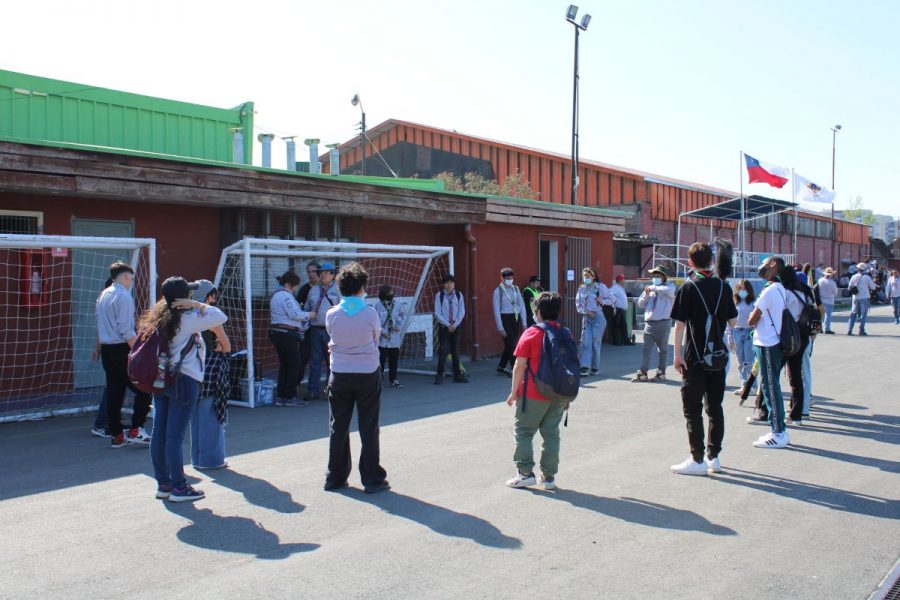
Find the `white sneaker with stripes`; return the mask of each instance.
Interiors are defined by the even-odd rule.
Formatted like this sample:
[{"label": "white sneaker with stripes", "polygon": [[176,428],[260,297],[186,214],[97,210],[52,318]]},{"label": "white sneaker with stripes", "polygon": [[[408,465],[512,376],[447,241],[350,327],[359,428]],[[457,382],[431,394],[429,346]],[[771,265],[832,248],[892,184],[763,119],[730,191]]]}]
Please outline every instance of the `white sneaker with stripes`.
[{"label": "white sneaker with stripes", "polygon": [[786,432],[778,433],[770,432],[762,436],[753,442],[753,446],[759,448],[781,449],[789,446],[790,440],[788,433]]}]

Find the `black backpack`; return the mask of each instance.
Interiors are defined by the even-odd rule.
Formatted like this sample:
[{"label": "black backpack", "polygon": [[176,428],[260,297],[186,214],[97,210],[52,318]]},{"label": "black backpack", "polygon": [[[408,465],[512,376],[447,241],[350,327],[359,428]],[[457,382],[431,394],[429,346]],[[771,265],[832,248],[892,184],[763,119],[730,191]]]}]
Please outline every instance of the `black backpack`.
[{"label": "black backpack", "polygon": [[[797,354],[800,350],[802,346],[802,342],[799,325],[787,307],[786,296],[783,295],[784,303],[784,307],[782,313],[782,326],[779,335],[779,345],[782,351],[784,358],[789,358]],[[774,321],[768,309],[766,311],[774,327]]]},{"label": "black backpack", "polygon": [[797,321],[799,332],[802,336],[808,337],[821,331],[822,327],[821,316],[818,309],[814,306],[810,305],[807,301],[808,296],[801,297],[796,291],[791,290],[794,295],[802,302],[803,307],[800,315]]},{"label": "black backpack", "polygon": [[703,352],[697,347],[692,331],[690,339],[698,358],[697,364],[704,370],[711,371],[723,371],[727,365],[729,352],[725,344],[723,331],[721,323],[717,316],[725,285],[720,281],[721,286],[714,311],[710,311],[700,289],[692,279],[688,281],[696,290],[708,315],[705,327],[705,340]]}]

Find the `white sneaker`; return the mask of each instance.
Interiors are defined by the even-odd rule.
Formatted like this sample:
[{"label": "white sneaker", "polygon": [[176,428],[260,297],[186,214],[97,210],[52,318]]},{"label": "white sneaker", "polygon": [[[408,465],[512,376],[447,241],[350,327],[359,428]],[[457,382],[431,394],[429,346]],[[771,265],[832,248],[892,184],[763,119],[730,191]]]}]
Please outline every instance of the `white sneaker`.
[{"label": "white sneaker", "polygon": [[548,478],[542,477],[541,481],[541,485],[544,490],[555,490],[556,488],[555,478]]},{"label": "white sneaker", "polygon": [[536,479],[534,473],[528,475],[524,475],[518,472],[515,477],[507,481],[506,485],[513,488],[521,488],[531,486],[536,484]]},{"label": "white sneaker", "polygon": [[127,444],[149,446],[151,442],[151,435],[142,427],[138,428],[129,429],[125,434],[125,440]]},{"label": "white sneaker", "polygon": [[697,462],[690,456],[681,463],[674,465],[670,467],[673,472],[677,474],[703,476],[707,475],[707,466],[702,462]]},{"label": "white sneaker", "polygon": [[761,437],[753,443],[753,446],[759,448],[782,449],[789,445],[790,439],[787,432],[777,433],[769,432]]},{"label": "white sneaker", "polygon": [[705,462],[707,469],[708,473],[721,473],[722,469],[720,461],[718,457],[711,459],[708,457],[706,457]]}]

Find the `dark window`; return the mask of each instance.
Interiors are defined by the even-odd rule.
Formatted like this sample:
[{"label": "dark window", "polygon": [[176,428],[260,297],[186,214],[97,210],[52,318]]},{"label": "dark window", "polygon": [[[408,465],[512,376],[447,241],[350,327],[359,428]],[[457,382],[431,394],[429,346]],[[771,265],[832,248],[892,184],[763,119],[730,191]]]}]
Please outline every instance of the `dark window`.
[{"label": "dark window", "polygon": [[13,211],[0,211],[0,234],[37,234],[41,233],[42,225],[42,215],[31,213],[17,213]]},{"label": "dark window", "polygon": [[637,244],[618,242],[614,242],[614,264],[622,266],[632,266],[641,267],[641,246]]}]

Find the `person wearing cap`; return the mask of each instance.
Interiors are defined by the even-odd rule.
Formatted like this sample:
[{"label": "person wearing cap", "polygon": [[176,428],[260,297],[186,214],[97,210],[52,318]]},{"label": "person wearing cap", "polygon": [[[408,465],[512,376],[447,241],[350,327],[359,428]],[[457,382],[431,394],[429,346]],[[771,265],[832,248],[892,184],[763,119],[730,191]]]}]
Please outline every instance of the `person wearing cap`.
[{"label": "person wearing cap", "polygon": [[824,308],[824,318],[823,329],[825,334],[835,334],[831,327],[835,301],[838,293],[838,288],[837,284],[834,280],[834,268],[828,267],[824,269],[823,274],[818,280],[816,285],[818,289],[821,301]]},{"label": "person wearing cap", "polygon": [[[225,448],[225,428],[230,387],[229,368],[227,355],[231,352],[230,342],[222,325],[200,332],[206,351],[206,357],[203,380],[198,400],[191,418],[191,452],[192,464],[197,470],[227,468]],[[212,307],[217,304],[219,293],[210,280],[197,280],[198,288],[192,292],[192,299]]]},{"label": "person wearing cap", "polygon": [[528,282],[528,286],[523,289],[522,293],[525,306],[526,318],[526,327],[530,327],[536,324],[534,317],[532,304],[543,290],[541,286],[542,281],[539,275],[532,275]]},{"label": "person wearing cap", "polygon": [[183,467],[183,444],[185,434],[199,397],[200,387],[203,381],[206,356],[206,346],[200,333],[220,326],[227,321],[227,316],[217,308],[191,298],[192,292],[201,288],[197,282],[189,283],[181,277],[175,276],[164,280],[162,287],[163,299],[144,314],[140,324],[140,335],[144,340],[158,330],[166,339],[168,346],[168,360],[165,367],[171,372],[178,369],[171,384],[160,392],[154,394],[155,417],[150,451],[157,487],[156,497],[174,502],[194,501],[204,497],[204,492],[193,488],[186,480]]},{"label": "person wearing cap", "polygon": [[858,319],[859,321],[859,336],[867,336],[865,328],[871,300],[871,295],[876,287],[868,271],[869,266],[865,263],[861,262],[857,264],[857,273],[852,276],[849,283],[850,292],[856,291],[852,296],[852,302],[850,315],[848,325],[847,335],[853,335],[853,329]]},{"label": "person wearing cap", "polygon": [[614,284],[609,288],[613,299],[613,308],[614,310],[610,327],[610,337],[613,345],[623,345],[628,343],[626,316],[628,305],[628,300],[627,293],[622,284],[626,278],[620,273],[615,276]]},{"label": "person wearing cap", "polygon": [[[148,446],[152,437],[144,428],[151,402],[151,395],[135,389],[127,373],[129,352],[136,342],[135,319],[135,304],[131,292],[134,270],[128,263],[116,261],[108,268],[112,284],[101,293],[96,302],[98,339],[100,346],[99,354],[106,376],[107,408],[107,432],[111,440],[111,448],[120,448],[128,444]],[[121,415],[126,389],[130,389],[135,395],[131,426],[127,433],[122,430]]]},{"label": "person wearing cap", "polygon": [[506,267],[500,270],[501,281],[493,293],[492,302],[493,313],[497,330],[503,339],[503,350],[497,368],[497,374],[513,377],[511,367],[515,360],[514,353],[520,334],[526,323],[527,317],[522,293],[514,283],[514,273],[513,269]]},{"label": "person wearing cap", "polygon": [[892,269],[891,274],[887,281],[887,296],[892,305],[895,324],[900,324],[900,276],[897,269]]},{"label": "person wearing cap", "polygon": [[599,374],[602,341],[607,322],[603,312],[603,307],[612,305],[613,299],[607,287],[599,281],[595,270],[589,266],[582,270],[583,283],[579,288],[576,294],[576,311],[583,316],[581,342],[581,369],[579,373],[583,376]]},{"label": "person wearing cap", "polygon": [[310,319],[310,327],[307,334],[310,338],[309,378],[307,382],[309,400],[319,400],[323,361],[325,360],[328,346],[330,339],[326,329],[325,316],[328,310],[340,303],[342,296],[335,282],[335,265],[330,262],[322,262],[319,271],[319,284],[311,287],[304,309],[316,315]]},{"label": "person wearing cap", "polygon": [[658,367],[652,381],[666,381],[665,372],[668,360],[668,346],[672,320],[671,318],[676,292],[675,286],[667,282],[667,272],[663,267],[659,266],[647,271],[652,277],[651,284],[646,286],[637,301],[638,307],[644,309],[643,352],[640,369],[632,379],[631,382],[644,382],[649,381],[648,373],[654,346],[658,349]]},{"label": "person wearing cap", "polygon": [[278,380],[274,402],[275,406],[305,406],[307,402],[297,399],[297,389],[300,379],[300,344],[303,330],[307,329],[309,322],[317,315],[302,310],[295,298],[296,289],[300,287],[300,278],[293,270],[289,270],[276,279],[281,286],[275,291],[270,299],[270,323],[268,336],[276,350],[279,362]]}]

